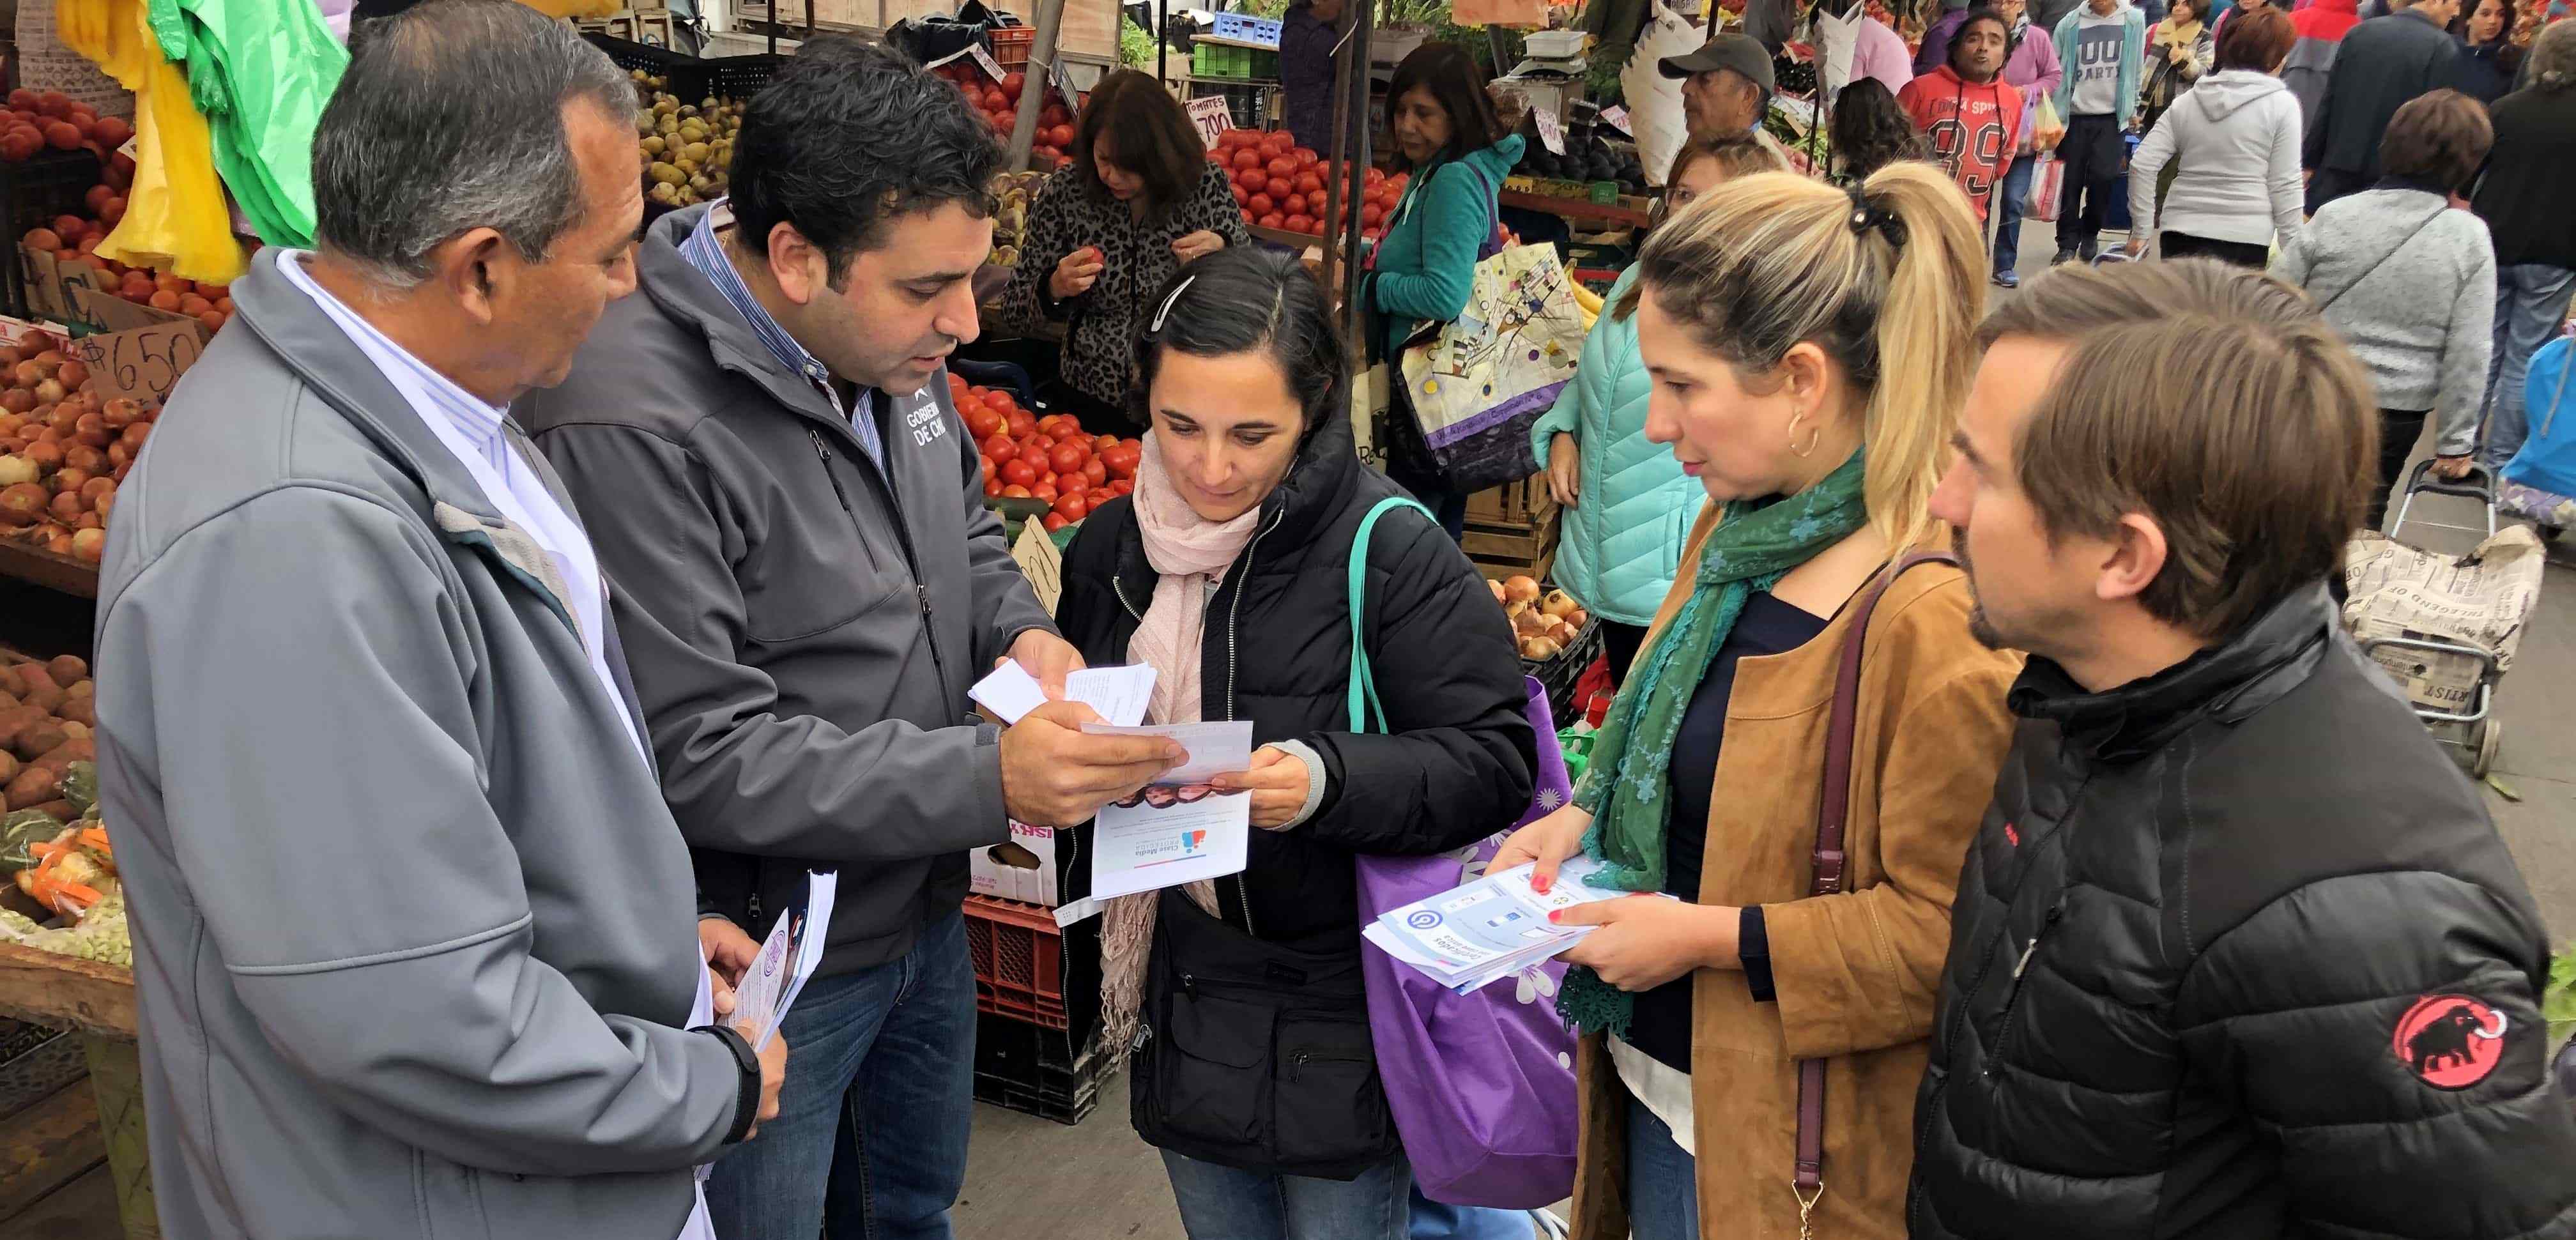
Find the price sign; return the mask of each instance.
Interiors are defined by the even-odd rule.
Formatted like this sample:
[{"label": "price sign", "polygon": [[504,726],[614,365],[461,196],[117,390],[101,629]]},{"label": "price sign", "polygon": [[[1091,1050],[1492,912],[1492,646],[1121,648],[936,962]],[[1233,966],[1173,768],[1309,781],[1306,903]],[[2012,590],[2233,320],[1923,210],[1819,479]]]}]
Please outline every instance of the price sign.
[{"label": "price sign", "polygon": [[86,337],[71,343],[70,353],[89,370],[91,388],[107,399],[157,400],[165,396],[200,353],[202,345],[196,324],[172,322],[136,329]]},{"label": "price sign", "polygon": [[1212,149],[1218,145],[1221,135],[1233,122],[1225,97],[1219,96],[1205,96],[1193,99],[1186,105],[1186,112],[1198,130],[1205,146]]},{"label": "price sign", "polygon": [[971,55],[996,84],[1000,83],[1006,73],[981,42],[968,45]]},{"label": "price sign", "polygon": [[1560,124],[1551,109],[1542,107],[1533,110],[1533,116],[1541,141],[1550,152],[1560,156],[1565,154],[1564,136]]},{"label": "price sign", "polygon": [[1601,119],[1623,133],[1633,135],[1628,111],[1624,107],[1615,105],[1601,110],[1600,115]]},{"label": "price sign", "polygon": [[1059,58],[1048,65],[1047,76],[1050,83],[1068,110],[1078,109],[1079,105],[1079,95],[1073,83],[1069,72]]}]

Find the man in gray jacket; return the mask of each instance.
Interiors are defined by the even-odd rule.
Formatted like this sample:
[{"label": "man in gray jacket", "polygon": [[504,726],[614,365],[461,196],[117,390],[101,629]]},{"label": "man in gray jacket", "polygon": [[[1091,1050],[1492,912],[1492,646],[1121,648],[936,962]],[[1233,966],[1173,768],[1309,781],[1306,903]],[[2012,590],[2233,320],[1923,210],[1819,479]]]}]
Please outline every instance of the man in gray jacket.
[{"label": "man in gray jacket", "polygon": [[185,377],[124,490],[102,570],[98,617],[101,790],[130,897],[151,1160],[162,1234],[181,1240],[491,1236],[641,1240],[708,1235],[693,1173],[773,1112],[786,1052],[715,1026],[685,847],[659,792],[593,553],[548,468],[505,419],[507,403],[561,376],[606,302],[632,291],[631,239],[641,212],[632,144],[632,86],[565,26],[505,0],[435,0],[365,29],[312,141],[320,254],[269,248],[232,288],[240,316]]},{"label": "man in gray jacket", "polygon": [[716,1225],[727,1240],[818,1234],[940,1238],[963,1178],[972,1093],[974,990],[961,911],[969,850],[1005,841],[1008,820],[1069,827],[1160,773],[1178,753],[1165,740],[1084,736],[1087,710],[1053,702],[1006,730],[973,719],[967,688],[1006,656],[1057,687],[1078,658],[1033,597],[983,499],[980,461],[945,385],[944,357],[978,330],[969,278],[990,251],[989,183],[999,152],[956,90],[889,52],[826,38],[808,42],[747,108],[730,168],[731,202],[667,214],[648,230],[637,258],[642,294],[610,310],[563,385],[518,409],[590,518],[604,566],[622,588],[615,609],[671,804],[695,854],[707,912],[762,936],[816,865],[841,870],[821,968],[784,1021],[801,1073],[759,1140],[718,1166],[708,1188]]}]

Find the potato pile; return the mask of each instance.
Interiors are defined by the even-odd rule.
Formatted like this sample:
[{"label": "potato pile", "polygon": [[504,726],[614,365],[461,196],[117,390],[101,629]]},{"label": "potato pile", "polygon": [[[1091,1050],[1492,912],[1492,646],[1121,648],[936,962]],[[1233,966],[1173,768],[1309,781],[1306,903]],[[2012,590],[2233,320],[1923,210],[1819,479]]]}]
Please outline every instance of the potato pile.
[{"label": "potato pile", "polygon": [[709,97],[691,105],[667,93],[668,78],[633,70],[630,75],[637,85],[642,106],[635,117],[639,139],[639,160],[647,180],[647,199],[672,208],[722,198],[727,191],[727,173],[740,122],[741,104]]},{"label": "potato pile", "polygon": [[31,660],[0,667],[0,797],[5,797],[5,812],[34,810],[54,819],[57,827],[78,817],[85,809],[65,792],[65,778],[74,763],[94,763],[96,751],[92,731],[96,723],[92,682],[86,663],[74,655],[43,662]]},{"label": "potato pile", "polygon": [[0,536],[95,564],[103,557],[106,524],[118,489],[152,429],[160,406],[124,398],[101,400],[87,388],[88,374],[85,364],[50,349],[28,354],[20,348],[0,346]]},{"label": "potato pile", "polygon": [[1494,598],[1512,622],[1520,656],[1527,661],[1540,662],[1553,658],[1572,645],[1589,625],[1590,617],[1577,601],[1561,590],[1543,590],[1539,582],[1529,576],[1514,576],[1502,581],[1487,581]]},{"label": "potato pile", "polygon": [[988,261],[999,266],[1016,266],[1025,236],[1027,215],[1030,203],[1047,173],[1033,171],[996,173],[991,189],[998,206],[994,222],[993,251]]}]

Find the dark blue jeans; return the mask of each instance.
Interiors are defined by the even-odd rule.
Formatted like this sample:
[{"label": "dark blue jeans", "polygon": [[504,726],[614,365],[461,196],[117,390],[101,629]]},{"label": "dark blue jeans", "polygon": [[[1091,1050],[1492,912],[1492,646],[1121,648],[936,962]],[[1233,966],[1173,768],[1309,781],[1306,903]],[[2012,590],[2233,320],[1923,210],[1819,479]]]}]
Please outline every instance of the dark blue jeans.
[{"label": "dark blue jeans", "polygon": [[1348,1181],[1240,1170],[1161,1150],[1185,1232],[1193,1240],[1407,1240],[1411,1212],[1412,1174],[1409,1162],[1400,1154]]},{"label": "dark blue jeans", "polygon": [[1679,1146],[1670,1128],[1642,1102],[1631,1096],[1627,1101],[1628,1186],[1631,1232],[1635,1240],[1695,1240],[1700,1234],[1694,1157]]},{"label": "dark blue jeans", "polygon": [[2037,156],[2030,154],[2015,157],[2007,170],[1995,209],[1997,224],[1993,253],[1993,273],[2017,272],[2021,227],[2025,216],[2024,205],[2030,189]]},{"label": "dark blue jeans", "polygon": [[971,1123],[975,1017],[974,986],[962,912],[929,924],[906,957],[848,974],[816,979],[806,987],[780,1027],[791,1051],[779,1117],[761,1125],[755,1138],[718,1160],[707,1187],[712,1223],[724,1240],[946,1240],[951,1234],[947,1213],[963,1185]]}]

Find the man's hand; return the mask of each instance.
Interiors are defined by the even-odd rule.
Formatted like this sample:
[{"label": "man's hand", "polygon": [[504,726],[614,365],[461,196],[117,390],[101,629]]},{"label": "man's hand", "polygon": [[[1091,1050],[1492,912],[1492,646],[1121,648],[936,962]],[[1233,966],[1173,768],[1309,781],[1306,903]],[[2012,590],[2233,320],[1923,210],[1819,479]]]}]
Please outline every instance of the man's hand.
[{"label": "man's hand", "polygon": [[1567,962],[1591,967],[1604,981],[1626,992],[1650,990],[1700,967],[1739,967],[1737,935],[1740,908],[1696,905],[1658,895],[1640,894],[1574,906],[1551,913],[1550,921],[1561,926],[1599,926],[1560,956]]},{"label": "man's hand", "polygon": [[1551,437],[1547,470],[1550,493],[1558,505],[1570,507],[1578,501],[1580,490],[1580,456],[1578,443],[1572,434],[1560,432]]},{"label": "man's hand", "polygon": [[[780,1099],[788,1057],[788,1047],[782,1032],[773,1034],[769,1042],[757,1052],[761,1068],[761,1098],[752,1127],[745,1134],[743,1140],[747,1142],[756,1135],[760,1124],[775,1118],[780,1112]],[[753,1023],[744,1021],[734,1027],[747,1040],[757,1043],[758,1031]]]},{"label": "man's hand", "polygon": [[1071,251],[1061,259],[1049,277],[1049,290],[1056,301],[1068,300],[1089,290],[1105,268],[1105,257],[1097,247],[1085,246]]},{"label": "man's hand", "polygon": [[1085,661],[1075,648],[1056,635],[1041,629],[1030,629],[1013,641],[1007,656],[1039,682],[1048,700],[1056,701],[1064,699],[1068,672],[1086,667]]},{"label": "man's hand", "polygon": [[1156,777],[1186,761],[1186,750],[1170,738],[1150,736],[1097,736],[1080,732],[1082,724],[1102,722],[1097,714],[1081,703],[1052,701],[1033,710],[1002,733],[1001,770],[1005,807],[1013,819],[1032,826],[1070,827],[1092,818],[1101,806],[1133,794]]},{"label": "man's hand", "polygon": [[1221,790],[1249,790],[1251,794],[1250,825],[1266,830],[1284,829],[1303,807],[1310,787],[1310,773],[1302,760],[1274,746],[1265,746],[1254,753],[1247,771],[1219,776],[1212,782]]},{"label": "man's hand", "polygon": [[741,978],[757,957],[758,945],[737,925],[723,917],[703,917],[697,922],[702,954],[709,969],[714,1013],[719,1019],[732,1015]]},{"label": "man's hand", "polygon": [[1226,240],[1219,234],[1210,230],[1199,230],[1180,237],[1171,243],[1171,247],[1178,261],[1184,264],[1224,248]]},{"label": "man's hand", "polygon": [[2143,255],[2147,247],[2147,239],[2142,235],[2133,234],[2126,242],[2123,251],[2133,259]]},{"label": "man's hand", "polygon": [[2448,481],[2463,478],[2470,472],[2472,465],[2472,457],[2468,455],[2436,457],[2431,471],[2436,477]]},{"label": "man's hand", "polygon": [[1533,863],[1532,888],[1543,895],[1550,890],[1560,864],[1579,849],[1582,836],[1592,823],[1592,815],[1572,805],[1567,805],[1520,829],[1507,838],[1487,868],[1487,873],[1500,873],[1524,863]]}]

